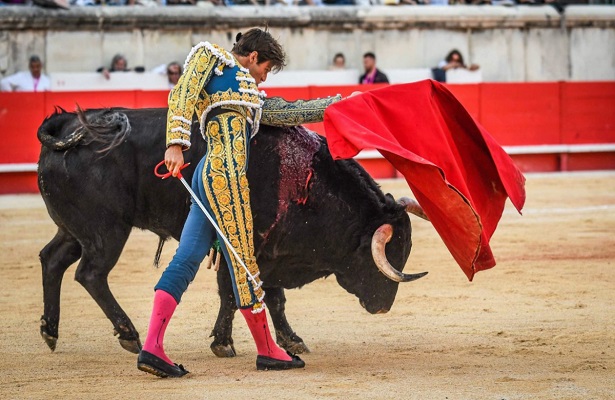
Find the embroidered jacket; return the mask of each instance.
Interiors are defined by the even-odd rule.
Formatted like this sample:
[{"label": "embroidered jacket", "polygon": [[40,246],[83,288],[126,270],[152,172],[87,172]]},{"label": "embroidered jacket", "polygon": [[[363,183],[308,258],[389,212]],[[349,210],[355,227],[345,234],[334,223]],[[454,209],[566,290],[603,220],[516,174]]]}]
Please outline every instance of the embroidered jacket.
[{"label": "embroidered jacket", "polygon": [[246,118],[251,127],[251,137],[257,133],[260,122],[276,126],[293,126],[305,123],[322,121],[325,109],[329,105],[341,99],[339,95],[324,99],[288,102],[280,98],[267,99],[265,92],[259,90],[248,69],[242,67],[232,54],[219,46],[208,42],[203,42],[193,47],[185,62],[184,72],[170,94],[167,121],[167,145],[180,144],[185,149],[189,148],[192,120],[195,113],[200,123],[202,136],[206,135],[204,131],[207,115],[213,108],[222,106],[240,111]]}]

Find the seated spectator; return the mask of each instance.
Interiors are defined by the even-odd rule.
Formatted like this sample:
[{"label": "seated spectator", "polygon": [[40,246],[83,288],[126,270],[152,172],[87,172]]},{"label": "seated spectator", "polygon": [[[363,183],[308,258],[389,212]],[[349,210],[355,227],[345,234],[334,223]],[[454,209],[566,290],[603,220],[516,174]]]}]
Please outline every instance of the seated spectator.
[{"label": "seated spectator", "polygon": [[[112,59],[110,68],[102,67],[98,68],[96,72],[101,72],[105,78],[105,79],[110,80],[110,72],[125,72],[132,71],[128,67],[126,58],[121,54],[117,53]],[[134,72],[144,72],[144,67],[136,67]]]},{"label": "seated spectator", "polygon": [[167,65],[163,64],[153,69],[152,72],[159,73],[164,73],[167,77],[168,81],[169,89],[172,89],[177,83],[182,73],[182,67],[179,63],[174,61],[168,64]]},{"label": "seated spectator", "polygon": [[340,52],[341,53],[336,53],[334,56],[332,65],[328,68],[331,70],[341,70],[345,69],[345,58],[344,54]]},{"label": "seated spectator", "polygon": [[169,87],[172,88],[176,85],[182,73],[182,66],[177,62],[172,62],[168,64],[166,74],[168,79]]},{"label": "seated spectator", "polygon": [[463,57],[459,51],[455,49],[449,52],[445,59],[439,62],[438,66],[432,70],[433,75],[435,80],[441,82],[446,82],[446,71],[450,69],[464,68],[473,71],[479,69],[479,65],[475,64],[468,66],[464,63]]},{"label": "seated spectator", "polygon": [[376,58],[375,54],[371,52],[366,52],[363,57],[363,63],[365,72],[359,79],[359,84],[385,83],[389,83],[388,77],[386,75],[376,68]]},{"label": "seated spectator", "polygon": [[471,64],[470,66],[466,66],[464,62],[463,57],[459,51],[455,49],[449,52],[445,59],[438,64],[438,68],[440,68],[445,71],[449,69],[464,68],[473,71],[479,69],[479,65],[475,64]]},{"label": "seated spectator", "polygon": [[38,92],[50,90],[50,79],[42,73],[43,63],[37,55],[32,55],[29,60],[29,71],[22,71],[6,77],[0,81],[0,90],[10,92]]}]

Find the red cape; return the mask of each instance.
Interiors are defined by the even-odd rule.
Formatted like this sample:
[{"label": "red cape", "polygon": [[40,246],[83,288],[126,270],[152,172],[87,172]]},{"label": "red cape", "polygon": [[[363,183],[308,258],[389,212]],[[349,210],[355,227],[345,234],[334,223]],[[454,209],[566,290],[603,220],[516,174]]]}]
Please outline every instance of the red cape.
[{"label": "red cape", "polygon": [[357,95],[328,107],[325,113],[324,122],[329,147],[334,159],[351,158],[364,149],[377,149],[405,178],[415,196],[456,261],[471,281],[476,272],[494,267],[495,262],[489,243],[502,214],[507,196],[520,213],[525,201],[524,177],[511,159],[486,130],[476,122],[453,95],[442,85],[435,81],[427,80],[422,82],[390,86]]}]

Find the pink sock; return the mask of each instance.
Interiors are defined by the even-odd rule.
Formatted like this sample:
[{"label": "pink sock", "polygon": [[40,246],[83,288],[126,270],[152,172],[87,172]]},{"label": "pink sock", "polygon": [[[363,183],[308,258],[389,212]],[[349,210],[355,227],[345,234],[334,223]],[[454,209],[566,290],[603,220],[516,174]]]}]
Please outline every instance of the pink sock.
[{"label": "pink sock", "polygon": [[142,349],[162,359],[171,365],[175,364],[165,354],[163,345],[164,335],[167,327],[177,305],[177,303],[172,295],[162,290],[155,290],[153,310],[150,319],[147,336]]},{"label": "pink sock", "polygon": [[241,312],[247,323],[256,345],[258,355],[265,356],[279,360],[290,361],[291,359],[286,352],[286,351],[277,346],[271,335],[268,325],[265,309],[258,313],[252,313],[252,308],[240,309]]}]

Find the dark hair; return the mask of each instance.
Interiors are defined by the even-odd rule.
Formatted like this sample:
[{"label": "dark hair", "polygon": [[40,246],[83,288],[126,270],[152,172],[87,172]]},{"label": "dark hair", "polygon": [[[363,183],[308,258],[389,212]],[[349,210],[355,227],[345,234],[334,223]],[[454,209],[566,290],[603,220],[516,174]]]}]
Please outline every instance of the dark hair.
[{"label": "dark hair", "polygon": [[181,65],[177,62],[173,61],[168,64],[166,68],[167,68],[167,75],[170,71],[169,72],[169,68],[175,66],[179,67],[179,74],[181,75],[183,71],[182,65]]},{"label": "dark hair", "polygon": [[345,60],[345,57],[343,53],[339,52],[334,55],[333,60],[334,60],[340,57]]},{"label": "dark hair", "polygon": [[36,55],[31,55],[29,59],[29,64],[35,63],[37,62],[42,63],[40,57]]},{"label": "dark hair", "polygon": [[463,57],[461,54],[457,49],[452,49],[447,55],[445,59],[445,60],[447,63],[452,61],[452,57],[455,55],[458,55],[459,59],[459,63],[460,62],[462,66],[465,66],[464,59],[463,61]]},{"label": "dark hair", "polygon": [[232,52],[241,56],[247,56],[254,51],[258,52],[257,62],[260,64],[269,60],[271,64],[271,68],[274,73],[279,71],[286,65],[285,62],[286,55],[281,45],[272,36],[268,31],[257,28],[252,28],[244,34],[238,33],[236,37],[236,42],[232,48]]},{"label": "dark hair", "polygon": [[375,60],[376,58],[375,54],[372,52],[366,52],[363,56],[363,58],[369,57]]},{"label": "dark hair", "polygon": [[125,62],[125,67],[129,66],[128,65],[126,58],[121,54],[117,53],[119,54],[114,55],[112,59],[111,64],[110,71],[115,71],[115,65],[119,60],[123,59]]}]

